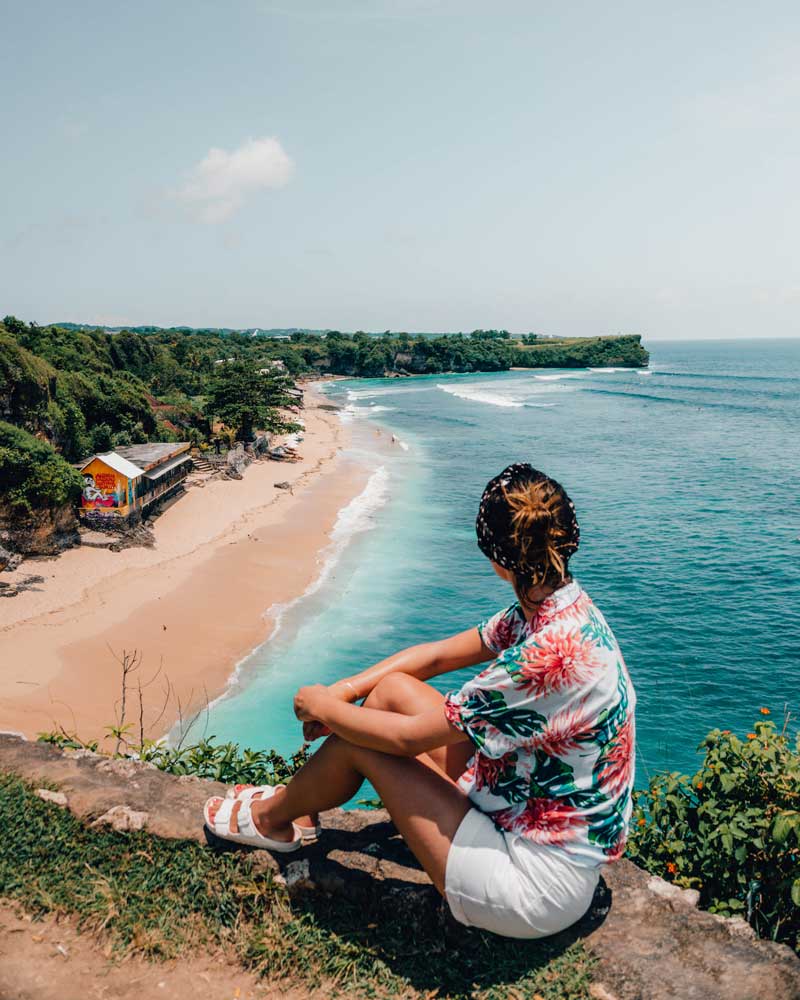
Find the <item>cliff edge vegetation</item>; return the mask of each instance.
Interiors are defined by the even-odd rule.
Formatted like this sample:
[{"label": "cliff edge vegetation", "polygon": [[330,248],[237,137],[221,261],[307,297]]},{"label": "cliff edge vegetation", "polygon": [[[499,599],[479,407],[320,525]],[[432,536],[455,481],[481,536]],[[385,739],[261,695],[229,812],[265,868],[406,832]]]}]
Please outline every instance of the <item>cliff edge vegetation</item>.
[{"label": "cliff edge vegetation", "polygon": [[554,340],[529,341],[518,348],[521,358],[515,363],[519,367],[557,367],[562,368],[585,367],[645,367],[649,362],[649,354],[641,344],[641,337],[637,335],[584,338],[576,338],[562,341]]}]

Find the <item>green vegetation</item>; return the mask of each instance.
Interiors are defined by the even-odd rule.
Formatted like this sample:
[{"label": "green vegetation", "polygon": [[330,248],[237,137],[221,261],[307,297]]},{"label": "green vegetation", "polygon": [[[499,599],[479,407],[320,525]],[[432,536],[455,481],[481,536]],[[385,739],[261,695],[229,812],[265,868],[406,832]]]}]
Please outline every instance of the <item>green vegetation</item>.
[{"label": "green vegetation", "polygon": [[279,373],[273,368],[259,370],[251,362],[234,360],[219,366],[219,372],[209,384],[206,402],[206,412],[216,417],[235,432],[237,438],[246,441],[252,440],[256,428],[272,433],[301,430],[301,425],[283,420],[279,413],[279,408],[292,405],[295,401],[287,392],[293,385],[291,378]]},{"label": "green vegetation", "polygon": [[649,358],[638,336],[577,339],[541,339],[532,334],[521,341],[512,339],[506,330],[477,330],[468,335],[458,334],[425,337],[386,333],[376,337],[361,333],[346,335],[332,330],[326,336],[292,335],[291,342],[309,364],[318,369],[341,375],[373,377],[389,374],[434,374],[446,372],[486,372],[506,370],[512,367],[574,367],[618,365],[645,366]]},{"label": "green vegetation", "polygon": [[292,349],[262,342],[259,351],[248,337],[162,333],[146,336],[125,331],[112,335],[103,331],[29,325],[8,316],[0,326],[0,412],[7,421],[0,430],[0,500],[14,517],[73,502],[79,496],[79,479],[68,464],[118,446],[157,440],[188,440],[202,446],[212,435],[212,419],[223,423],[230,439],[250,439],[255,428],[275,432],[297,429],[295,425],[282,419],[277,409],[295,402],[286,392],[293,384],[291,376],[272,363],[286,353],[288,370],[305,368],[305,363]]},{"label": "green vegetation", "polygon": [[522,367],[553,367],[566,368],[589,367],[640,367],[648,365],[649,354],[641,345],[641,339],[638,335],[613,337],[579,338],[564,340],[545,340],[537,338],[519,348],[520,358],[515,364]]},{"label": "green vegetation", "polygon": [[[281,416],[281,409],[295,402],[288,393],[296,376],[325,373],[370,377],[457,372],[493,372],[521,366],[645,365],[649,359],[637,336],[556,341],[529,334],[522,343],[503,330],[475,330],[471,334],[425,335],[294,331],[281,339],[235,331],[145,328],[115,332],[72,325],[40,327],[7,315],[0,327],[0,413],[9,423],[39,439],[49,472],[14,496],[15,507],[52,503],[46,492],[48,477],[68,479],[48,447],[68,462],[123,445],[159,440],[187,440],[203,448],[220,432],[230,440],[250,440],[257,429],[274,433],[297,429]],[[4,459],[12,468],[23,468],[29,457],[11,454],[15,444],[8,442]]]},{"label": "green vegetation", "polygon": [[0,823],[6,832],[0,843],[0,896],[19,901],[32,915],[73,915],[83,930],[107,938],[119,956],[135,952],[154,959],[191,958],[192,950],[220,950],[276,983],[327,987],[332,995],[353,997],[454,998],[539,1000],[587,1000],[593,961],[579,942],[565,947],[556,941],[518,942],[443,924],[435,913],[423,916],[415,927],[397,919],[397,900],[390,896],[356,904],[340,898],[290,902],[268,873],[260,873],[251,853],[216,853],[191,842],[162,840],[143,833],[124,834],[89,830],[65,810],[42,801],[16,777],[0,776]]},{"label": "green vegetation", "polygon": [[[161,770],[179,776],[190,775],[230,784],[279,784],[287,781],[308,759],[308,749],[301,749],[288,760],[275,751],[243,750],[235,743],[216,743],[213,736],[201,740],[196,744],[174,747],[163,743],[146,740],[140,745],[132,745],[125,738],[131,727],[122,727],[124,751],[116,756],[140,759],[153,764]],[[98,748],[98,741],[84,742],[75,735],[59,731],[38,733],[38,740],[64,749],[87,749],[95,753]],[[116,727],[108,727],[110,732]]]},{"label": "green vegetation", "polygon": [[0,478],[7,503],[15,513],[25,516],[38,509],[57,507],[77,499],[80,494],[82,483],[78,473],[45,442],[37,439],[27,432],[8,423],[0,421]]},{"label": "green vegetation", "polygon": [[653,777],[647,790],[638,793],[628,854],[636,863],[682,887],[699,889],[702,906],[719,914],[744,917],[761,936],[782,941],[800,951],[800,733],[791,741],[785,724],[780,731],[772,722],[761,720],[744,741],[729,731],[712,730],[700,746],[705,750],[704,762],[693,777],[670,772]]}]

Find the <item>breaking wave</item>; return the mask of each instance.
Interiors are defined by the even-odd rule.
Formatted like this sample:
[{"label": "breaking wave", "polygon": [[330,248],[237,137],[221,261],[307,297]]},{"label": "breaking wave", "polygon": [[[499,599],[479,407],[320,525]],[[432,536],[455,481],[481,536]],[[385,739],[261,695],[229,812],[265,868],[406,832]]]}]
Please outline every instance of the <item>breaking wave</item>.
[{"label": "breaking wave", "polygon": [[526,405],[514,397],[503,395],[499,393],[490,391],[482,387],[469,385],[448,385],[437,383],[437,388],[449,394],[466,400],[500,407],[517,408]]}]

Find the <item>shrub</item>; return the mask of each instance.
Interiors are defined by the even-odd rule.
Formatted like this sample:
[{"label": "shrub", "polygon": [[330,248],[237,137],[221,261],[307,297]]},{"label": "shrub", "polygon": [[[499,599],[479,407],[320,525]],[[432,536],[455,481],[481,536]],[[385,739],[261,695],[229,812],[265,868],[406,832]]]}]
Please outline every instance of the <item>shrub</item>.
[{"label": "shrub", "polygon": [[111,427],[106,423],[101,423],[92,428],[91,435],[91,448],[94,453],[107,453],[113,448],[113,433]]},{"label": "shrub", "polygon": [[717,914],[742,916],[762,935],[800,948],[800,733],[792,743],[787,733],[788,719],[781,730],[764,718],[743,740],[727,730],[713,729],[698,748],[706,750],[701,768],[691,777],[676,773],[659,774],[651,780],[648,789],[636,793],[628,855],[648,870],[680,886],[699,889],[702,905]]},{"label": "shrub", "polygon": [[77,500],[83,483],[79,474],[45,442],[23,430],[10,424],[0,421],[0,498],[18,512],[29,513],[42,508],[52,509]]},{"label": "shrub", "polygon": [[297,751],[288,760],[273,750],[265,751],[242,749],[235,743],[214,743],[214,736],[189,746],[173,748],[160,743],[145,742],[138,755],[142,759],[152,763],[161,770],[175,775],[193,775],[218,781],[228,784],[268,784],[273,785],[286,782],[306,761],[309,755],[306,748]]},{"label": "shrub", "polygon": [[[308,759],[309,751],[305,746],[287,759],[273,750],[266,751],[243,749],[236,743],[217,743],[213,736],[191,745],[173,747],[163,743],[147,740],[140,746],[130,745],[124,738],[131,728],[124,727],[120,730],[125,750],[113,756],[141,759],[153,764],[162,771],[180,776],[191,775],[230,784],[277,784],[286,782]],[[65,749],[87,749],[97,753],[98,741],[87,742],[63,730],[38,733],[38,740]],[[107,727],[115,736],[114,727]]]},{"label": "shrub", "polygon": [[18,344],[11,336],[0,327],[0,409],[11,422],[32,431],[38,431],[46,425],[48,405],[54,395],[56,371],[43,359],[38,357]]}]

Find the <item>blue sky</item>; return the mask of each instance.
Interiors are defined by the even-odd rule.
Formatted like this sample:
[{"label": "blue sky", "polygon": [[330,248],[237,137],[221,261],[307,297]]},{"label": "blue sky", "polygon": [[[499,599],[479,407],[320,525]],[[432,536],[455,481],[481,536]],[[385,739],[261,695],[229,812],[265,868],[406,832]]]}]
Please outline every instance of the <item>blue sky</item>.
[{"label": "blue sky", "polygon": [[1,158],[0,311],[39,321],[438,330],[495,327],[569,335],[639,332],[650,338],[800,336],[800,5],[794,2],[553,3],[410,0],[255,0],[68,4],[28,0],[4,12],[0,115],[5,148]]}]

